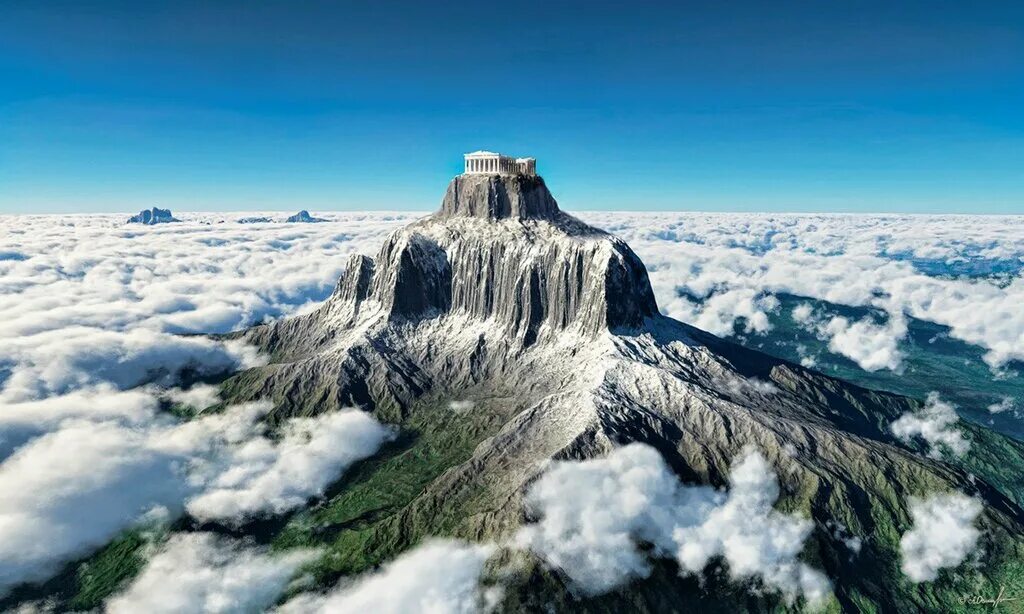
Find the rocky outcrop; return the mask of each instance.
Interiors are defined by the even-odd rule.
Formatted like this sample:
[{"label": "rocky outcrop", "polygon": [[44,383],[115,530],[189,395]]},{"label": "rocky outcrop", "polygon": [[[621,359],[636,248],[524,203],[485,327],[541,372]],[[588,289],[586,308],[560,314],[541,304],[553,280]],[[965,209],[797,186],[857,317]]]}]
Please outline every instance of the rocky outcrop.
[{"label": "rocky outcrop", "polygon": [[555,219],[560,213],[557,204],[540,176],[510,175],[488,175],[469,174],[456,177],[450,182],[439,213],[440,217],[462,216],[489,219]]},{"label": "rocky outcrop", "polygon": [[302,210],[297,213],[287,218],[285,223],[317,223],[327,221],[323,219],[311,216],[307,210]]},{"label": "rocky outcrop", "polygon": [[139,214],[129,217],[126,223],[135,223],[151,225],[162,223],[168,223],[177,222],[181,221],[173,217],[172,212],[168,209],[161,209],[154,207],[149,210],[142,210]]}]

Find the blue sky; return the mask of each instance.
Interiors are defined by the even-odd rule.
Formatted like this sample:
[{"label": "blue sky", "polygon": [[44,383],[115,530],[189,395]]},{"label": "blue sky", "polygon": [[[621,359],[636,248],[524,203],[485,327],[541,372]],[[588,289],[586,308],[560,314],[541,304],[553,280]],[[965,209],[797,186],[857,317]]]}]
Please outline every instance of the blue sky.
[{"label": "blue sky", "polygon": [[155,205],[180,210],[299,209],[435,209],[448,179],[461,169],[461,153],[482,148],[538,157],[538,169],[564,207],[571,209],[959,212],[1024,213],[1024,4],[1006,2],[805,2],[538,3],[438,2],[44,2],[0,0],[0,212],[132,211]]}]

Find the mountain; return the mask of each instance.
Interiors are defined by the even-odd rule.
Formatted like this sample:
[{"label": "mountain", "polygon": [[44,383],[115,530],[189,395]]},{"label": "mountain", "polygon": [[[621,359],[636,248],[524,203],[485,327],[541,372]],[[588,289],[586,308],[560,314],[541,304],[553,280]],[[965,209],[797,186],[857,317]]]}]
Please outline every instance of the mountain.
[{"label": "mountain", "polygon": [[138,223],[150,225],[161,223],[179,222],[179,220],[173,217],[172,212],[168,209],[161,209],[154,207],[150,210],[143,210],[138,214],[130,217],[126,223]]},{"label": "mountain", "polygon": [[[660,314],[643,264],[625,243],[562,212],[541,177],[465,175],[452,179],[439,211],[390,235],[375,258],[353,255],[332,296],[317,311],[235,333],[271,355],[270,364],[238,373],[223,383],[223,394],[232,401],[272,398],[271,421],[358,406],[401,428],[400,440],[346,476],[325,499],[262,536],[280,547],[317,545],[328,551],[313,573],[323,586],[386,560],[430,535],[452,535],[474,540],[509,538],[525,520],[523,495],[550,459],[590,459],[633,441],[654,446],[684,483],[726,485],[731,461],[752,445],[774,466],[783,492],[777,508],[806,514],[816,525],[802,556],[834,580],[833,608],[850,611],[950,609],[962,591],[985,593],[1024,588],[1020,562],[1024,554],[1024,445],[980,428],[963,425],[974,445],[969,456],[944,462],[896,439],[888,425],[922,405],[913,399],[867,390],[731,343]],[[656,563],[652,575],[608,596],[578,598],[561,575],[535,561],[508,586],[502,607],[511,611],[544,607],[589,611],[675,611],[689,608],[769,610],[786,604],[769,590],[754,595],[714,574],[703,583],[679,577],[672,563]],[[909,528],[911,498],[955,490],[979,497],[986,506],[978,522],[984,533],[980,575],[948,573],[934,583],[912,584],[900,572],[899,536]],[[864,545],[854,557],[847,544],[851,536]]]},{"label": "mountain", "polygon": [[317,223],[327,221],[323,219],[312,217],[307,210],[302,210],[286,219],[286,223]]}]

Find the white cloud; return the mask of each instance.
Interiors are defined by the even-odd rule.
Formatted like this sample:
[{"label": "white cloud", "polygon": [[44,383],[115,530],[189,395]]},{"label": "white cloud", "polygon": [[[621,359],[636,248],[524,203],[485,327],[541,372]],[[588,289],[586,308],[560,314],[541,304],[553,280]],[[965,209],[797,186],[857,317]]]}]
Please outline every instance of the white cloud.
[{"label": "white cloud", "polygon": [[989,405],[987,408],[990,413],[996,414],[1008,411],[1013,410],[1015,406],[1015,400],[1011,397],[1004,397],[999,402]]},{"label": "white cloud", "polygon": [[797,305],[792,309],[792,316],[793,320],[799,323],[806,323],[810,321],[813,315],[813,304],[804,302]]},{"label": "white cloud", "polygon": [[718,379],[721,390],[726,391],[735,396],[744,397],[748,397],[752,395],[769,395],[778,394],[780,391],[776,385],[772,382],[754,377],[745,377],[729,372],[724,372]]},{"label": "white cloud", "polygon": [[731,576],[738,580],[756,578],[791,599],[801,594],[812,602],[822,602],[832,591],[826,577],[797,559],[812,526],[810,522],[797,516],[782,514],[771,509],[779,493],[777,481],[766,460],[757,452],[749,451],[736,462],[730,475],[730,489],[727,494],[704,486],[683,486],[652,447],[636,443],[615,450],[607,458],[578,462],[557,462],[531,487],[526,500],[528,510],[540,520],[521,529],[515,540],[518,547],[530,549],[554,567],[563,570],[580,592],[594,596],[620,587],[632,578],[648,576],[650,569],[646,554],[640,550],[638,543],[649,543],[653,556],[677,558],[683,574],[700,574],[712,560],[721,557],[728,564]]},{"label": "white cloud", "polygon": [[485,563],[494,550],[494,546],[466,544],[462,542],[437,540],[419,546],[386,565],[380,571],[369,574],[349,584],[344,584],[325,594],[309,593],[297,596],[286,603],[278,610],[284,614],[301,614],[345,612],[372,612],[382,614],[403,614],[414,612],[437,614],[468,614],[488,609],[500,596],[495,590],[482,590],[479,583]]},{"label": "white cloud", "polygon": [[315,553],[308,551],[293,551],[272,555],[263,549],[244,546],[234,541],[207,533],[175,534],[152,555],[139,575],[126,590],[108,600],[104,609],[111,614],[135,614],[141,612],[156,614],[185,612],[211,614],[241,613],[262,611],[274,604],[301,566],[315,558]]},{"label": "white cloud", "polygon": [[899,372],[904,355],[898,348],[898,342],[906,336],[907,328],[905,319],[902,315],[896,316],[890,315],[885,325],[880,325],[868,318],[852,323],[845,317],[835,317],[818,327],[819,333],[829,340],[829,350],[853,360],[864,370],[873,372],[883,368]]},{"label": "white cloud", "polygon": [[165,394],[166,398],[172,402],[190,407],[196,410],[203,410],[220,402],[219,389],[215,386],[203,384],[197,384],[187,390],[177,389],[178,388],[168,390]]},{"label": "white cloud", "polygon": [[225,460],[226,469],[206,486],[205,492],[191,499],[187,506],[188,513],[199,519],[237,521],[265,512],[278,514],[301,506],[311,497],[321,495],[326,487],[353,463],[371,455],[386,441],[394,437],[393,431],[362,411],[347,410],[310,418],[296,418],[285,424],[280,440],[274,441],[264,438],[255,438],[232,450]]},{"label": "white cloud", "polygon": [[940,569],[958,566],[975,550],[981,532],[973,524],[982,510],[982,504],[976,499],[957,493],[950,493],[912,501],[910,509],[913,522],[912,528],[902,536],[900,543],[903,572],[914,582],[934,581],[937,577]]},{"label": "white cloud", "polygon": [[[669,556],[675,548],[671,534],[678,523],[691,524],[705,516],[716,501],[715,491],[709,488],[682,489],[655,449],[635,443],[618,449],[605,458],[582,462],[562,462],[553,464],[530,488],[526,498],[527,511],[539,517],[538,523],[527,525],[519,533],[515,541],[519,547],[532,550],[554,567],[563,570],[583,593],[600,594],[621,586],[634,577],[647,577],[651,566],[637,545],[638,539],[653,544],[662,556]],[[681,520],[676,517],[686,513],[692,518]]]},{"label": "white cloud", "polygon": [[4,403],[0,404],[0,461],[6,459],[16,448],[37,437],[58,429],[66,422],[76,422],[81,426],[85,421],[114,422],[120,424],[138,425],[150,422],[156,417],[157,400],[148,390],[119,391],[107,385],[81,390],[64,395],[37,400]]},{"label": "white cloud", "polygon": [[474,407],[475,403],[470,400],[454,400],[449,403],[449,408],[453,411],[457,413],[466,413]]},{"label": "white cloud", "polygon": [[735,579],[759,578],[768,586],[782,592],[789,598],[803,594],[811,603],[821,603],[831,594],[831,584],[824,575],[798,560],[798,556],[814,525],[808,519],[776,512],[773,506],[779,495],[778,482],[767,461],[758,452],[749,452],[733,466],[730,475],[730,489],[727,499],[698,524],[678,526],[672,536],[679,546],[677,558],[683,569],[695,574],[699,573],[716,557],[722,557],[728,564],[730,576]]},{"label": "white cloud", "polygon": [[210,374],[260,364],[261,360],[253,349],[237,341],[223,343],[203,337],[184,337],[143,329],[124,331],[105,331],[75,326],[10,339],[6,344],[7,358],[17,363],[0,394],[0,398],[14,401],[35,399],[108,383],[124,390],[152,380],[172,386],[181,370],[188,368]]},{"label": "white cloud", "polygon": [[114,425],[87,424],[82,426],[69,426],[41,438],[21,449],[0,467],[0,490],[6,494],[0,502],[0,594],[15,584],[46,579],[62,562],[82,555],[103,544],[154,506],[179,504],[187,492],[187,486],[175,467],[184,459],[175,454],[153,448],[147,437]]},{"label": "white cloud", "polygon": [[918,436],[929,445],[929,455],[939,459],[945,450],[956,456],[961,456],[969,450],[971,444],[955,426],[960,419],[951,404],[943,402],[937,393],[933,392],[928,395],[925,405],[916,411],[905,413],[890,425],[892,432],[902,440],[908,442]]}]

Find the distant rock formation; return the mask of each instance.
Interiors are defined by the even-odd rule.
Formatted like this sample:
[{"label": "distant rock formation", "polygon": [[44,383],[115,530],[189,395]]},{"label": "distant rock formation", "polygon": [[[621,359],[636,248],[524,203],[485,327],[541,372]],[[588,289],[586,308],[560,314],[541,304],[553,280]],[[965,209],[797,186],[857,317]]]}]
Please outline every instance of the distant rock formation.
[{"label": "distant rock formation", "polygon": [[254,217],[245,217],[237,219],[237,223],[247,224],[260,223],[268,223],[272,221],[270,217],[256,216]]},{"label": "distant rock formation", "polygon": [[130,217],[126,223],[136,223],[150,225],[161,223],[181,222],[172,216],[172,212],[168,209],[161,209],[154,207],[149,210],[143,210],[138,214]]},{"label": "distant rock formation", "polygon": [[307,210],[301,210],[296,214],[291,216],[286,219],[286,223],[313,223],[324,222],[327,220],[324,219],[312,217]]}]

